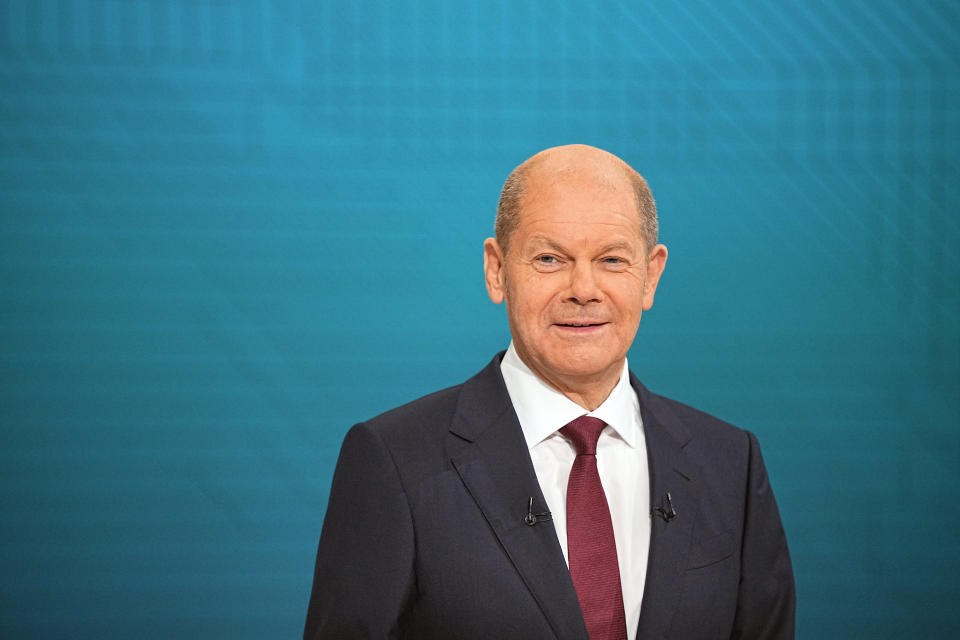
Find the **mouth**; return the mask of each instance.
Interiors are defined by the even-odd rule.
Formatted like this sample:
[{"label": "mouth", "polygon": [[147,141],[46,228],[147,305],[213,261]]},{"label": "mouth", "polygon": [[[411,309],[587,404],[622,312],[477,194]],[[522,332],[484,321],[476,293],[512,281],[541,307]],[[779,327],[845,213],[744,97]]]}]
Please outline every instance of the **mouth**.
[{"label": "mouth", "polygon": [[572,333],[587,333],[598,330],[609,323],[603,322],[595,322],[587,321],[585,322],[555,323],[554,326],[565,332]]}]

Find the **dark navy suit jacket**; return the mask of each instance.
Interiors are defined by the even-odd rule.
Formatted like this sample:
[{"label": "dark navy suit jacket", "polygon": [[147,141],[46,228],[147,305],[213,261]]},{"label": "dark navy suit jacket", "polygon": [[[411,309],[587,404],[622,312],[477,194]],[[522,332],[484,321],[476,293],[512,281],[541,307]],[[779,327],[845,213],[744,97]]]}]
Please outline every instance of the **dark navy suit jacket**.
[{"label": "dark navy suit jacket", "polygon": [[[546,507],[519,424],[500,373],[501,353],[482,371],[464,384],[432,394],[353,427],[347,434],[338,461],[320,541],[304,636],[308,640],[357,638],[587,640],[587,634],[573,585],[551,521],[525,524],[530,497],[539,512]],[[794,637],[794,582],[784,532],[755,436],[679,403],[651,393],[631,374],[631,384],[638,394],[649,460],[651,503],[656,508],[669,491],[677,515],[669,520],[653,515],[647,575],[637,638],[757,639]]]}]

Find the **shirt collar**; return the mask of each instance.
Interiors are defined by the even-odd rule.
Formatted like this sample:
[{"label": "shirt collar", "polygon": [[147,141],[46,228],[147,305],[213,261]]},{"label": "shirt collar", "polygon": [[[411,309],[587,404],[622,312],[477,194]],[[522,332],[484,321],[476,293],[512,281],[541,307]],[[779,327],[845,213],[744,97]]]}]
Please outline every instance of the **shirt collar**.
[{"label": "shirt collar", "polygon": [[550,386],[533,373],[520,358],[511,341],[500,367],[510,397],[521,426],[527,445],[531,449],[577,417],[588,415],[603,420],[632,448],[640,436],[639,429],[640,419],[638,399],[630,384],[628,364],[625,359],[620,379],[605,401],[595,411],[589,412]]}]

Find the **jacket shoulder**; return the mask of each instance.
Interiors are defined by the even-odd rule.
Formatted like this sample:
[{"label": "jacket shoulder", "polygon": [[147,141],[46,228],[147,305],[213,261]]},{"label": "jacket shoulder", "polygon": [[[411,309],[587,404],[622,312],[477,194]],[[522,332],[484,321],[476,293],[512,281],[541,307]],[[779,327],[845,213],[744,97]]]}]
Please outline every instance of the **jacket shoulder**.
[{"label": "jacket shoulder", "polygon": [[685,424],[699,434],[703,433],[715,435],[719,437],[742,437],[746,430],[691,406],[661,395],[649,393],[651,405],[657,405],[668,410]]},{"label": "jacket shoulder", "polygon": [[384,412],[364,421],[365,426],[385,438],[391,438],[398,430],[406,432],[416,425],[423,426],[433,425],[447,428],[455,412],[463,385],[462,383],[426,395]]},{"label": "jacket shoulder", "polygon": [[440,433],[446,433],[459,414],[485,414],[494,405],[498,406],[510,402],[498,367],[504,352],[500,352],[480,371],[464,382],[426,395],[380,414],[358,425],[370,430],[388,442],[397,442],[419,439],[423,442],[435,440]]},{"label": "jacket shoulder", "polygon": [[667,432],[690,453],[699,454],[708,458],[726,457],[730,459],[739,460],[748,458],[750,449],[756,444],[756,438],[748,431],[708,413],[678,401],[649,391],[639,383],[637,388],[645,428],[661,428]]}]

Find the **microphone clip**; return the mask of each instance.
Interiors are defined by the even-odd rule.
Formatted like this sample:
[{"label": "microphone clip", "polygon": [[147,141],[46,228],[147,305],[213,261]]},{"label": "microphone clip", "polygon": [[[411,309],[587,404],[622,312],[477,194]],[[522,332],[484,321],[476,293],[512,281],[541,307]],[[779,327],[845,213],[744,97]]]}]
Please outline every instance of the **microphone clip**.
[{"label": "microphone clip", "polygon": [[661,505],[653,509],[651,515],[655,514],[661,517],[665,522],[669,522],[677,516],[677,512],[673,505],[671,493],[668,491],[661,501]]},{"label": "microphone clip", "polygon": [[534,512],[533,505],[534,498],[530,496],[528,504],[528,510],[526,515],[523,520],[526,525],[533,526],[540,522],[552,521],[552,515],[549,511],[537,513]]}]

